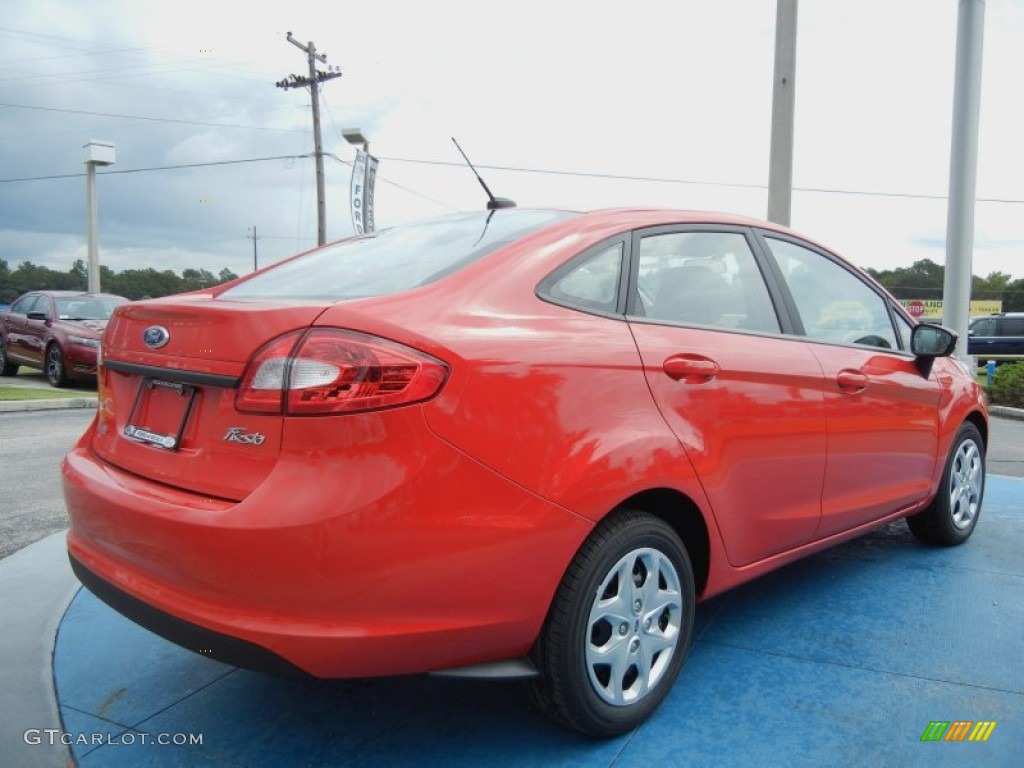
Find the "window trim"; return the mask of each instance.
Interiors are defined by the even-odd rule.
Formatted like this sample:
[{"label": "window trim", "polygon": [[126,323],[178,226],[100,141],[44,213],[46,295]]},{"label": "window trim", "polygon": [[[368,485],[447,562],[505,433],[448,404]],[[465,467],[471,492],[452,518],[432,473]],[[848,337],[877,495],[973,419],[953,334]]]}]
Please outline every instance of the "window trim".
[{"label": "window trim", "polygon": [[[618,319],[623,319],[625,312],[631,244],[629,231],[604,239],[586,248],[572,257],[542,279],[535,289],[535,295],[544,302],[587,314]],[[582,264],[614,245],[620,245],[622,250],[619,271],[619,282],[616,288],[615,307],[614,311],[602,310],[587,304],[553,296],[550,291],[555,284]]]},{"label": "window trim", "polygon": [[[876,296],[885,306],[893,335],[899,345],[903,344],[892,314],[896,312],[894,300],[868,275],[847,262],[836,254],[804,239],[785,233],[757,227],[752,229],[754,236],[777,282],[782,299],[792,317],[792,333],[807,342],[865,350],[876,350],[881,353],[896,354],[902,356],[915,357],[910,351],[899,348],[888,349],[881,347],[815,338],[808,335],[802,321],[791,292],[776,258],[771,250],[768,240],[774,239],[786,242],[806,249],[821,256],[842,269],[859,281]],[[911,327],[917,324],[911,319]]]},{"label": "window trim", "polygon": [[[637,229],[632,231],[629,265],[629,283],[627,288],[626,319],[630,322],[644,323],[684,328],[696,328],[718,332],[775,337],[793,335],[788,330],[793,326],[787,309],[780,301],[781,293],[778,289],[776,278],[763,254],[753,229],[747,226],[711,223],[689,223],[662,225]],[[779,326],[778,331],[762,331],[690,324],[652,318],[637,313],[640,243],[643,238],[658,235],[685,233],[739,234],[743,236],[764,284]]]}]

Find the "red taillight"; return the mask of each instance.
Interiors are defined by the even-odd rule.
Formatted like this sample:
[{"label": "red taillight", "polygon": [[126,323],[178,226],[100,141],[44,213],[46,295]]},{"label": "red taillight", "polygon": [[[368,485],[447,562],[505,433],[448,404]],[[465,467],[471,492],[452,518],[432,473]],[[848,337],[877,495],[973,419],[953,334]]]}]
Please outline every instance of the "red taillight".
[{"label": "red taillight", "polygon": [[387,340],[352,331],[336,329],[316,328],[306,332],[296,331],[277,338],[260,349],[248,365],[236,397],[236,407],[242,412],[283,413],[290,415],[308,415],[348,413],[405,405],[429,399],[439,391],[447,376],[447,367],[440,361],[423,353]]}]

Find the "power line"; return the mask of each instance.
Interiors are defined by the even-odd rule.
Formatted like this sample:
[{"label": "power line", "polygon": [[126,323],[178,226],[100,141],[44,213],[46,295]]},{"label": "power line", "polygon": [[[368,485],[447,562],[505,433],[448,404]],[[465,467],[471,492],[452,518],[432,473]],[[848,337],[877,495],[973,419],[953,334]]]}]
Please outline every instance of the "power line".
[{"label": "power line", "polygon": [[[731,188],[764,190],[768,188],[766,184],[735,183],[665,177],[638,176],[597,172],[571,171],[511,166],[478,164],[476,167],[491,170],[602,179],[696,185]],[[793,187],[794,191],[813,193],[870,196],[910,199],[947,200],[947,196],[922,194],[810,187]],[[464,168],[464,164],[451,161],[447,161],[394,157],[382,157],[379,159],[388,161]],[[988,198],[976,198],[976,202],[1019,204],[1024,203],[1024,199]]]},{"label": "power line", "polygon": [[155,122],[227,128],[234,128],[254,130],[263,130],[283,132],[304,132],[298,129],[273,128],[264,126],[260,126],[185,120],[179,119],[99,112],[8,103],[0,102],[0,107],[5,107],[52,112],[77,114],[122,119],[129,119]]},{"label": "power line", "polygon": [[[111,170],[97,173],[98,176],[181,169],[229,165],[280,160],[304,159],[313,156],[309,154],[301,154],[297,155],[286,155],[266,157],[216,161],[200,163],[184,164],[127,169]],[[0,179],[0,183],[11,183],[15,182],[73,178],[80,178],[86,175],[85,173],[68,174],[4,179]]]},{"label": "power line", "polygon": [[[459,209],[444,202],[397,183],[383,176],[378,172],[376,176],[378,180],[428,201],[453,211],[458,211]],[[327,156],[344,165],[353,166],[351,161],[344,160],[331,153],[323,153]]]},{"label": "power line", "polygon": [[[478,168],[491,170],[616,180],[668,183],[747,189],[767,189],[766,185],[721,182],[665,177],[635,176],[631,175],[480,164]],[[289,159],[304,159],[314,155],[307,153],[302,154],[217,161],[213,162],[113,170],[97,173],[103,176],[108,175],[226,165]],[[810,193],[884,197],[902,199],[946,200],[947,196],[921,194],[810,187],[794,187],[794,191]],[[431,165],[464,168],[463,164],[457,162],[395,157],[382,157],[379,159],[394,162]],[[8,183],[83,177],[85,173],[76,173],[0,179],[0,183]],[[459,210],[448,204],[378,175],[378,179],[390,185],[452,210]],[[985,203],[1024,204],[1024,199],[978,197],[975,202]],[[322,153],[342,164],[351,166],[351,162],[342,159],[331,153]]]}]

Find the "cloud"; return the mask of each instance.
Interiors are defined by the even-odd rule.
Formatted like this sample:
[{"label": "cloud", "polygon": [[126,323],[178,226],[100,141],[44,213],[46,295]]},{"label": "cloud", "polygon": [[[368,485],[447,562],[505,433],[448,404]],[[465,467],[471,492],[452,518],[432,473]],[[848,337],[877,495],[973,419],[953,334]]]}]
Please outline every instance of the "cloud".
[{"label": "cloud", "polygon": [[[82,145],[94,137],[117,143],[117,170],[311,153],[309,94],[274,87],[276,80],[306,72],[306,58],[284,35],[315,43],[344,74],[322,88],[324,149],[340,159],[325,159],[330,240],[351,233],[347,202],[351,148],[340,136],[341,127],[363,127],[381,161],[376,218],[383,225],[482,205],[482,193],[468,169],[401,160],[462,161],[449,139],[455,135],[476,164],[749,185],[745,187],[489,170],[484,174],[493,191],[525,205],[585,208],[636,205],[727,210],[760,217],[765,214],[775,7],[764,0],[636,2],[626,12],[612,4],[528,0],[503,8],[453,0],[298,6],[186,0],[140,4],[109,0],[83,5],[55,0],[8,0],[0,33],[0,102],[154,118],[143,120],[0,107],[0,178],[82,172]],[[800,6],[794,182],[798,187],[946,194],[956,9],[921,0],[902,3],[867,0],[853,5],[805,4]],[[251,257],[250,227],[262,233],[258,245],[269,261],[308,246],[316,231],[313,161],[308,159],[100,176],[101,257],[113,268],[160,266],[242,270]],[[867,266],[903,266],[937,249],[920,238],[945,236],[945,201],[795,192],[792,224]],[[1024,37],[1024,13],[1018,4],[989,2],[978,195],[1020,200],[1024,155],[1016,150],[1022,130],[1015,74]],[[40,263],[85,243],[84,181],[79,179],[0,184],[0,227],[6,234],[3,250]],[[982,241],[1005,242],[1005,247],[977,249],[1002,270],[1024,275],[1013,241],[1021,205],[979,203],[976,230]]]}]

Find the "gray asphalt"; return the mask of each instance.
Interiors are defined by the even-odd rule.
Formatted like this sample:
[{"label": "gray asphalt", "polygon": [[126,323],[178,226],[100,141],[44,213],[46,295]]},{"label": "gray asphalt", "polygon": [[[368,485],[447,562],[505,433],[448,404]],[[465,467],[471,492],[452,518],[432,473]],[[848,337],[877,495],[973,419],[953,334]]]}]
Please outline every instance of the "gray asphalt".
[{"label": "gray asphalt", "polygon": [[[63,503],[58,467],[63,456],[88,425],[94,414],[92,408],[48,411],[0,413],[0,559],[30,544],[67,527],[68,522]],[[991,421],[991,437],[988,455],[988,471],[993,474],[1024,477],[1024,421],[994,417]]]},{"label": "gray asphalt", "polygon": [[62,457],[85,430],[96,412],[91,409],[0,413],[0,559],[69,525],[64,507],[60,481],[59,468]]}]

